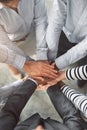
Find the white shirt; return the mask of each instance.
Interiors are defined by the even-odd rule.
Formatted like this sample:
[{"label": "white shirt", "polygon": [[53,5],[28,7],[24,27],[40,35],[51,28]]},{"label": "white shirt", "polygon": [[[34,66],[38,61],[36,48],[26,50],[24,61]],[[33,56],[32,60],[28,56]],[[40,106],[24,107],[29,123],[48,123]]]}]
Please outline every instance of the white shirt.
[{"label": "white shirt", "polygon": [[26,60],[26,55],[21,49],[16,46],[16,41],[23,39],[27,35],[30,33],[33,22],[35,26],[36,35],[37,49],[37,58],[39,59],[41,55],[42,59],[43,57],[40,52],[43,52],[44,58],[47,56],[47,52],[45,36],[47,24],[47,18],[45,6],[45,1],[43,0],[19,0],[18,7],[17,6],[18,13],[12,9],[8,7],[6,7],[1,4],[0,5],[0,62],[2,62],[13,65],[14,66],[17,68],[21,69],[23,66]]},{"label": "white shirt", "polygon": [[[56,58],[55,62],[58,68],[61,69],[62,69],[75,62],[79,60],[87,55],[87,0],[54,0],[53,3],[53,5],[49,19],[49,24],[48,26],[46,38],[48,47],[48,52],[49,50],[48,57],[50,59],[54,59]],[[59,40],[61,32],[61,30],[63,30],[68,39],[71,43],[78,43],[78,44],[69,50],[63,55],[57,58],[56,57],[58,49]]]}]

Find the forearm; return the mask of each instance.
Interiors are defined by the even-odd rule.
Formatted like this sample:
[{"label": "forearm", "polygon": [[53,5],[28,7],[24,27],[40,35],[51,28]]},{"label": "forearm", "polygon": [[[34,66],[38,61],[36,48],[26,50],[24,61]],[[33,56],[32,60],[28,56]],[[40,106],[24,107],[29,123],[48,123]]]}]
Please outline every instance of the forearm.
[{"label": "forearm", "polygon": [[65,1],[58,0],[60,1],[55,0],[54,2],[53,0],[53,8],[52,6],[51,12],[49,18],[49,22],[46,35],[46,39],[49,51],[48,56],[48,58],[54,60],[56,58],[58,49],[60,35],[63,27],[65,23],[66,15],[66,6],[64,2]]},{"label": "forearm", "polygon": [[45,0],[36,0],[35,9],[35,15],[34,20],[36,32],[36,44],[37,42],[36,46],[37,50],[36,51],[37,60],[47,60],[47,52],[48,50],[46,42],[46,31],[48,23],[47,22],[47,13],[45,5]]},{"label": "forearm", "polygon": [[83,66],[77,67],[68,69],[65,71],[66,75],[66,79],[69,80],[87,80],[87,65],[85,65]]},{"label": "forearm", "polygon": [[40,25],[37,27],[36,28],[36,38],[37,42],[36,47],[36,56],[37,60],[47,60],[48,59],[47,56],[48,48],[46,42],[46,30],[47,26],[45,24],[47,23],[42,23],[42,25]]},{"label": "forearm", "polygon": [[83,130],[80,124],[81,124],[81,119],[78,111],[74,106],[66,97],[61,91],[60,89],[59,91],[59,87],[63,85],[63,83],[59,82],[61,83],[59,83],[56,85],[52,86],[48,88],[47,92],[55,108],[62,118],[63,120],[64,125],[70,129],[68,130],[74,130],[72,129],[79,130]]},{"label": "forearm", "polygon": [[27,59],[23,56],[17,54],[13,51],[9,49],[4,45],[0,45],[0,62],[3,63],[9,64],[19,69],[20,68],[21,70],[23,66],[26,60]]},{"label": "forearm", "polygon": [[86,110],[87,106],[87,97],[74,89],[71,88],[67,86],[65,86],[61,88],[62,91],[71,102],[83,113],[86,118],[87,118],[87,108]]},{"label": "forearm", "polygon": [[85,37],[85,39],[73,47],[64,54],[56,59],[55,61],[56,65],[59,69],[63,69],[71,64],[75,63],[76,62],[87,55],[87,37]]},{"label": "forearm", "polygon": [[59,82],[61,80],[87,80],[87,65],[83,65],[85,66],[76,67],[65,70],[61,71],[63,70],[58,71],[58,78]]},{"label": "forearm", "polygon": [[25,56],[26,58],[26,56],[22,50],[18,47],[17,48],[16,43],[11,41],[8,37],[6,32],[2,26],[0,26],[0,62],[10,64],[17,68],[20,68],[20,70],[23,66],[26,59]]},{"label": "forearm", "polygon": [[9,97],[6,104],[3,108],[0,114],[0,130],[6,130],[4,129],[9,130],[13,130],[13,129],[16,125],[19,119],[20,114],[25,105],[35,90],[37,86],[36,83],[32,82],[34,81],[28,80],[24,82],[22,86],[18,89],[16,90],[18,91],[12,92],[14,93],[10,96]]}]

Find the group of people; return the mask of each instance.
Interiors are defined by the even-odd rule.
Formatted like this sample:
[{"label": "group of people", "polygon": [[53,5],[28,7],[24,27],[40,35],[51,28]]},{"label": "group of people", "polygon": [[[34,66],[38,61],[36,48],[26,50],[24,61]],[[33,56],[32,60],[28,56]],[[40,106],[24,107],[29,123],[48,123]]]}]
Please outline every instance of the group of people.
[{"label": "group of people", "polygon": [[[0,63],[6,63],[15,76],[20,74],[20,78],[27,75],[22,85],[9,96],[7,101],[5,105],[2,109],[0,113],[0,130],[45,130],[43,129],[52,130],[85,130],[87,127],[87,97],[73,89],[64,84],[61,80],[65,79],[70,80],[76,80],[74,79],[83,80],[87,80],[87,65],[83,63],[83,66],[65,70],[65,72],[63,69],[85,57],[86,60],[87,50],[87,24],[86,20],[87,16],[87,0],[53,0],[52,7],[49,18],[47,17],[47,13],[45,5],[45,0],[0,0]],[[18,123],[20,114],[26,103],[34,92],[36,88],[41,89],[47,90],[47,92],[55,108],[60,115],[63,120],[63,123],[53,120],[49,118],[45,119],[42,119],[39,114],[35,114],[23,122]],[[36,61],[30,57],[22,50],[17,46],[17,42],[26,42],[26,38],[27,38],[31,31],[31,26],[35,26],[36,40]],[[44,88],[38,88],[38,84],[45,84]]]}]

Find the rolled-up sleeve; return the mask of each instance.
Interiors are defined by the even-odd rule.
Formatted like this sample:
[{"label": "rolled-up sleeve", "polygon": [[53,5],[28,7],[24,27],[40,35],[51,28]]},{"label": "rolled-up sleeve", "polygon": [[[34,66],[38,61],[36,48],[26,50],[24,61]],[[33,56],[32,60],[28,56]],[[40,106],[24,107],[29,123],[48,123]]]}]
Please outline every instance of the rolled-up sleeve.
[{"label": "rolled-up sleeve", "polygon": [[34,20],[36,32],[36,39],[37,45],[36,43],[37,50],[36,51],[37,55],[37,59],[40,60],[40,59],[45,60],[47,59],[47,54],[48,48],[46,42],[46,36],[47,22],[47,12],[45,6],[45,0],[35,0],[35,5],[34,16]]}]

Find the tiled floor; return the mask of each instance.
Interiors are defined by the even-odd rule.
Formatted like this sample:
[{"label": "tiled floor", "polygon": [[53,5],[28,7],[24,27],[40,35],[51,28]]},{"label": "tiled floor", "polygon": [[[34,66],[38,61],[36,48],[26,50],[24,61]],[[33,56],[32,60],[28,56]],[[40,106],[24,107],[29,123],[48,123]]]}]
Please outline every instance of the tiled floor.
[{"label": "tiled floor", "polygon": [[[27,104],[21,115],[21,120],[24,120],[25,119],[34,113],[39,112],[42,117],[47,118],[45,117],[50,117],[54,119],[61,120],[58,114],[51,103],[51,102],[46,92],[41,91],[37,92],[37,90],[33,95],[30,100]],[[0,86],[2,86],[9,83],[14,82],[15,80],[11,75],[6,66],[1,64],[0,67]],[[34,34],[33,32],[27,40],[26,44],[22,44],[21,47],[24,50],[30,55],[33,55],[31,56],[35,57],[35,39]],[[66,83],[71,85],[70,86],[74,87],[78,89],[78,88],[75,82],[68,82]],[[49,7],[50,9],[51,0],[46,0],[46,4],[48,8]],[[80,89],[81,91],[86,92],[86,87],[83,88],[85,89]]]}]

